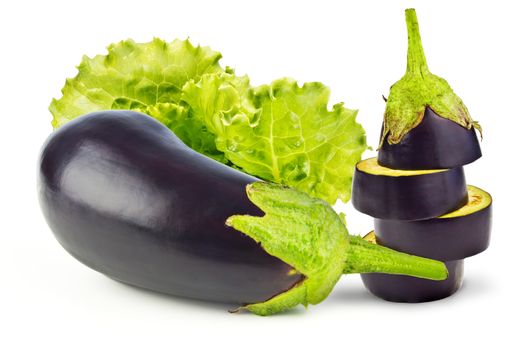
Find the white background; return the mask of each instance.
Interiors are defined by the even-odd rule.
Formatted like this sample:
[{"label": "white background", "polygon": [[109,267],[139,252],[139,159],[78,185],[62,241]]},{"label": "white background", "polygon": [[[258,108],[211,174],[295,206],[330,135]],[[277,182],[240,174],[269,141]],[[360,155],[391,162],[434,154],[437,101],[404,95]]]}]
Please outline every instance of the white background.
[{"label": "white background", "polygon": [[[523,140],[525,88],[525,11],[520,2],[398,1],[247,1],[235,3],[228,1],[89,1],[77,2],[11,1],[0,4],[0,187],[0,349],[201,348],[301,348],[316,347],[344,349],[371,348],[399,348],[456,349],[494,346],[507,349],[523,346],[524,281]],[[368,294],[358,276],[344,276],[330,297],[320,305],[267,318],[247,314],[233,315],[226,312],[228,306],[165,296],[121,285],[81,265],[64,251],[55,240],[39,211],[35,187],[36,161],[40,146],[51,130],[51,116],[47,109],[52,97],[59,97],[65,78],[74,76],[82,55],[102,54],[109,43],[128,38],[148,42],[154,35],[167,40],[190,37],[193,43],[208,45],[224,54],[222,64],[234,66],[240,74],[248,73],[255,86],[283,76],[292,76],[302,82],[320,80],[332,88],[332,103],[344,101],[348,107],[360,109],[359,118],[369,135],[369,144],[376,146],[384,105],[381,97],[404,72],[406,43],[403,9],[416,6],[430,70],[447,79],[485,129],[482,159],[466,168],[469,182],[491,191],[495,200],[492,244],[487,252],[467,260],[463,289],[449,299],[425,304],[398,304],[385,302]],[[337,207],[348,212],[348,221],[353,233],[364,234],[372,227],[372,219],[352,211],[349,204]]]}]

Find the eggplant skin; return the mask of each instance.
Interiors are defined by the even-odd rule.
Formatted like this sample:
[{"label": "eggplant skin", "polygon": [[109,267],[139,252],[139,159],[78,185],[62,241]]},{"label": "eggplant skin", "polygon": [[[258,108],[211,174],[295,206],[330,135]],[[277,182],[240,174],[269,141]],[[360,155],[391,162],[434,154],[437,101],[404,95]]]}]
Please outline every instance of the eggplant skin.
[{"label": "eggplant skin", "polygon": [[167,128],[149,116],[131,111],[101,111],[75,119],[54,132],[44,144],[39,161],[38,192],[41,208],[50,227],[60,244],[79,261],[111,278],[133,285],[164,293],[205,300],[239,304],[250,304],[264,301],[291,288],[304,278],[283,261],[268,254],[251,238],[225,225],[226,218],[235,214],[263,215],[262,211],[248,200],[244,187],[257,179],[208,158],[192,150],[184,144]]},{"label": "eggplant skin", "polygon": [[454,168],[427,174],[408,176],[395,176],[377,175],[364,172],[356,167],[353,180],[352,203],[358,211],[376,218],[395,220],[421,220],[436,217],[460,208],[468,202],[468,196],[464,172],[462,167]]},{"label": "eggplant skin", "polygon": [[482,154],[477,136],[474,128],[467,129],[454,122],[440,116],[427,106],[422,122],[404,136],[398,144],[388,144],[386,137],[378,152],[378,161],[380,165],[394,169],[413,170],[454,168],[468,164],[480,158]]},{"label": "eggplant skin", "polygon": [[488,248],[490,242],[492,215],[492,204],[481,210],[468,215],[448,218],[435,218],[427,220],[411,221],[403,221],[374,219],[374,225],[376,237],[379,244],[398,250],[421,256],[443,261],[464,259],[482,252]]},{"label": "eggplant skin", "polygon": [[361,274],[361,278],[365,286],[372,294],[385,300],[395,302],[414,303],[434,301],[445,298],[455,293],[461,286],[463,278],[464,264],[463,260],[444,262],[450,274],[447,279],[443,281],[433,281],[409,276],[375,273]]}]

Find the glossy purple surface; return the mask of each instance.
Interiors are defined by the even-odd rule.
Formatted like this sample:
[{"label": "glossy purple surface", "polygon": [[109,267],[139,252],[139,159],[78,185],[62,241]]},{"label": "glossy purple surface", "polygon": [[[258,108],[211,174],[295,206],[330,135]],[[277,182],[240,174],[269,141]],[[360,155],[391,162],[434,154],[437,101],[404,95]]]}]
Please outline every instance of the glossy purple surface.
[{"label": "glossy purple surface", "polygon": [[43,147],[39,163],[38,191],[41,207],[48,223],[61,245],[73,256],[95,270],[126,283],[157,291],[186,297],[239,304],[261,302],[290,288],[302,279],[301,274],[289,275],[290,266],[268,254],[252,239],[225,225],[225,219],[234,214],[262,215],[261,211],[247,199],[245,185],[258,180],[201,155],[187,147],[167,128],[148,116],[130,111],[108,111],[94,113],[73,120],[53,133]]},{"label": "glossy purple surface", "polygon": [[391,145],[385,140],[378,153],[378,163],[383,166],[395,169],[415,170],[426,169],[439,169],[459,167],[472,162],[481,157],[481,151],[478,139],[474,127],[469,130],[452,121],[441,117],[427,107],[423,118],[420,124],[406,134],[398,144]]}]

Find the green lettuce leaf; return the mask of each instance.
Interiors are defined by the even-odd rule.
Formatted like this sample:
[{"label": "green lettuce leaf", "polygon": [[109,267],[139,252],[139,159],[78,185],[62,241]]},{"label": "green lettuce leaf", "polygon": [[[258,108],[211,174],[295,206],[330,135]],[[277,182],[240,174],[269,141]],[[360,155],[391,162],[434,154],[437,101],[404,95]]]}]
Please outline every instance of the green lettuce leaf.
[{"label": "green lettuce leaf", "polygon": [[282,79],[275,81],[270,85],[263,85],[250,91],[247,81],[232,77],[228,79],[207,75],[198,83],[188,83],[184,89],[183,99],[190,105],[192,110],[196,108],[195,117],[202,121],[210,131],[216,135],[216,145],[218,150],[224,153],[229,161],[246,172],[265,180],[288,185],[333,204],[338,198],[345,202],[349,200],[354,166],[367,146],[364,129],[356,121],[357,111],[344,108],[342,103],[335,105],[330,112],[327,108],[330,90],[321,83],[307,83],[300,87],[293,79]]},{"label": "green lettuce leaf", "polygon": [[[232,70],[228,70],[220,74],[209,74],[203,75],[199,81],[190,81],[185,84],[181,98],[189,107],[189,111],[184,117],[183,123],[193,123],[212,135],[214,145],[221,154],[228,150],[227,139],[228,136],[235,138],[239,136],[229,131],[232,123],[240,119],[251,123],[258,114],[258,110],[253,106],[253,93],[247,76],[239,77],[234,75]],[[179,129],[187,129],[187,126],[180,124]],[[230,160],[225,154],[225,158],[233,165]],[[178,134],[183,131],[176,132]]]}]

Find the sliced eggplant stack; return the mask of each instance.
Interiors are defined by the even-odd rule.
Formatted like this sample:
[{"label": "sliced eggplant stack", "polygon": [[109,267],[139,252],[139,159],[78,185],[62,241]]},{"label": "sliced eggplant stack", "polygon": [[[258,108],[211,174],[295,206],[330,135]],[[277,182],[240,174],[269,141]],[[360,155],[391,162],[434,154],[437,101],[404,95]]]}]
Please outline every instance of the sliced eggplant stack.
[{"label": "sliced eggplant stack", "polygon": [[489,246],[491,230],[492,210],[492,199],[489,193],[479,188],[469,185],[468,190],[469,200],[468,204],[452,212],[433,219],[417,221],[401,221],[378,219],[374,220],[375,235],[379,244],[387,247],[438,260],[445,261],[463,259],[477,254],[485,250]]},{"label": "sliced eggplant stack", "polygon": [[[442,281],[431,281],[408,276],[396,275],[388,275],[380,273],[373,273],[361,274],[361,278],[366,288],[373,294],[378,297],[388,301],[396,302],[415,303],[433,301],[445,298],[455,293],[460,287],[462,283],[464,267],[464,261],[460,259],[461,260],[445,261],[449,274],[447,279]],[[373,243],[377,243],[374,230],[365,236],[364,239]]]},{"label": "sliced eggplant stack", "polygon": [[426,107],[423,118],[419,124],[405,135],[399,143],[392,144],[384,142],[378,152],[378,163],[383,166],[391,168],[408,170],[417,169],[429,169],[452,168],[462,166],[472,162],[481,157],[481,151],[478,139],[474,128],[468,129],[450,120],[444,118],[435,113],[431,108]]},{"label": "sliced eggplant stack", "polygon": [[492,199],[488,193],[474,186],[466,186],[463,166],[481,157],[481,152],[476,130],[481,134],[481,125],[472,119],[464,103],[453,91],[447,82],[429,71],[423,49],[415,10],[408,8],[405,12],[408,36],[407,69],[405,75],[391,87],[384,115],[377,159],[371,158],[357,164],[353,182],[352,202],[357,210],[374,217],[375,231],[365,236],[367,240],[398,251],[443,261],[450,272],[445,281],[427,281],[422,279],[397,275],[373,274],[369,273],[361,275],[366,288],[375,295],[389,301],[402,302],[422,302],[442,299],[454,293],[461,285],[463,274],[464,258],[480,253],[488,248],[491,231]]},{"label": "sliced eggplant stack", "polygon": [[467,189],[463,167],[448,169],[422,170],[401,170],[384,167],[378,164],[377,158],[370,158],[359,162],[356,166],[353,182],[352,201],[355,208],[361,212],[376,218],[392,220],[420,220],[433,218],[448,213],[464,206],[468,201]]}]

